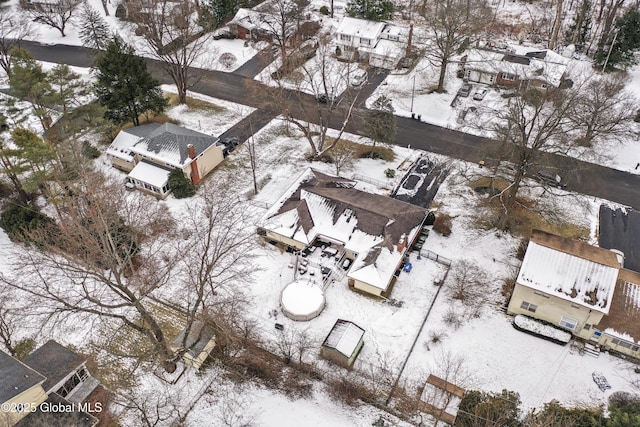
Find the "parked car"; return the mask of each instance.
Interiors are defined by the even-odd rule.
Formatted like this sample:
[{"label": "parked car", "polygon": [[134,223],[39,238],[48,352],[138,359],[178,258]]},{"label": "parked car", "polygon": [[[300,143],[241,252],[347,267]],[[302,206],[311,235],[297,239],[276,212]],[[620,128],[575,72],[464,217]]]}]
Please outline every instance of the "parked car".
[{"label": "parked car", "polygon": [[556,174],[556,173],[544,170],[540,170],[537,174],[537,179],[544,184],[551,185],[555,186],[559,188],[566,188],[567,185],[560,175]]},{"label": "parked car", "polygon": [[481,101],[486,95],[488,93],[488,89],[486,88],[481,88],[477,89],[473,96],[473,99],[476,100]]},{"label": "parked car", "polygon": [[355,88],[357,88],[361,87],[366,83],[367,79],[367,74],[365,70],[359,69],[355,71],[354,71],[350,79],[350,85]]},{"label": "parked car", "polygon": [[457,95],[461,97],[468,97],[470,94],[473,87],[472,84],[468,83],[464,83],[460,89],[458,91]]}]

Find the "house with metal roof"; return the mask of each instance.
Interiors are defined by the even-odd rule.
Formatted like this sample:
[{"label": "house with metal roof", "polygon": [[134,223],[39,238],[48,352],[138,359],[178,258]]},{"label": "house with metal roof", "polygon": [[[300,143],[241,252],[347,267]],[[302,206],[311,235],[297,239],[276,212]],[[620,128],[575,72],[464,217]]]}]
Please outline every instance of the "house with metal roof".
[{"label": "house with metal roof", "polygon": [[152,123],[131,128],[122,129],[113,141],[107,150],[107,154],[113,166],[128,173],[127,180],[127,185],[164,199],[169,194],[168,181],[169,172],[174,169],[180,169],[196,185],[224,159],[223,149],[219,143],[219,138],[188,129],[169,123],[160,124]]},{"label": "house with metal roof", "polygon": [[376,296],[387,296],[394,281],[396,272],[401,268],[408,250],[419,234],[428,213],[426,209],[389,197],[356,189],[357,181],[322,173],[313,169],[307,169],[265,214],[259,224],[259,232],[268,240],[280,243],[296,250],[302,250],[319,242],[334,249],[336,265],[340,265],[346,259],[352,260],[347,275],[349,287]]},{"label": "house with metal roof", "polygon": [[551,323],[565,329],[598,349],[611,350],[640,358],[640,274],[622,268],[621,255],[610,250],[593,246],[586,243],[535,230],[531,236],[508,307],[508,313],[520,314]]},{"label": "house with metal roof", "polygon": [[338,319],[325,339],[321,348],[321,355],[322,357],[348,369],[352,367],[358,355],[364,344],[363,338],[365,331],[353,322],[345,320]]}]

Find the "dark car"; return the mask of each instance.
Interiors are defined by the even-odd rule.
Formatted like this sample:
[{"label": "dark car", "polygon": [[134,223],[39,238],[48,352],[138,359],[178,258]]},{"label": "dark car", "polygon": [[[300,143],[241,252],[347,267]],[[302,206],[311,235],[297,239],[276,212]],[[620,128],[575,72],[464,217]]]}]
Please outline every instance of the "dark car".
[{"label": "dark car", "polygon": [[567,187],[567,185],[560,175],[556,174],[556,173],[544,170],[539,170],[536,176],[537,180],[545,184],[555,186],[563,189]]},{"label": "dark car", "polygon": [[458,91],[458,96],[463,97],[468,97],[470,94],[473,87],[470,83],[464,83],[460,89]]}]

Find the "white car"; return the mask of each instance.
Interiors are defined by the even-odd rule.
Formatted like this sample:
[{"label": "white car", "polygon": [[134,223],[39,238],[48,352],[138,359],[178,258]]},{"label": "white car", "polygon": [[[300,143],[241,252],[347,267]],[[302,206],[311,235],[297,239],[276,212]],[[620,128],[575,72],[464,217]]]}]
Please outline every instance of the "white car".
[{"label": "white car", "polygon": [[367,79],[367,74],[365,70],[359,69],[355,71],[351,74],[350,81],[350,85],[357,88],[362,86],[366,83]]},{"label": "white car", "polygon": [[477,89],[473,96],[473,99],[476,100],[480,101],[481,100],[485,97],[488,91],[488,89],[486,88],[480,88],[478,89]]}]

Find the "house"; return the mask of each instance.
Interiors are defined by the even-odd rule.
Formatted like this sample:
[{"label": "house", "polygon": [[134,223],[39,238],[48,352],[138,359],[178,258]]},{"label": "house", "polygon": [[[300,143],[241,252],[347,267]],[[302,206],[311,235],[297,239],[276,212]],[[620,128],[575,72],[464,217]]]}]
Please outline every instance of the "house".
[{"label": "house", "polygon": [[[0,403],[3,408],[12,406],[18,409],[23,407],[28,408],[37,407],[42,403],[47,400],[47,395],[42,386],[46,379],[45,377],[23,363],[2,351],[0,351],[0,389]],[[29,411],[17,411],[0,411],[0,425],[13,425],[29,414]]]},{"label": "house", "polygon": [[363,338],[365,331],[354,323],[346,320],[338,319],[325,339],[321,347],[321,356],[328,360],[348,369],[352,367],[358,355],[364,344]]},{"label": "house", "polygon": [[550,87],[560,87],[566,77],[568,59],[549,50],[525,52],[522,54],[478,48],[469,50],[466,56],[462,58],[461,66],[464,78],[469,81],[493,85],[515,86],[526,85],[542,89]]},{"label": "house", "polygon": [[219,143],[219,138],[188,129],[169,123],[160,124],[153,123],[121,130],[107,150],[107,154],[113,166],[128,173],[127,182],[130,186],[164,199],[169,194],[168,181],[168,176],[171,170],[179,169],[196,185],[223,160],[223,149]]},{"label": "house", "polygon": [[390,69],[395,68],[406,51],[408,30],[391,24],[349,17],[344,17],[337,28],[335,43],[340,48],[342,57],[349,60],[367,61],[371,66]]},{"label": "house", "polygon": [[622,268],[622,256],[616,252],[540,231],[534,231],[529,242],[508,307],[509,314],[520,314],[546,321],[565,329],[588,344],[604,350],[611,350],[638,358],[640,353],[640,274]]},{"label": "house", "polygon": [[[320,28],[320,23],[310,20],[310,15],[304,17],[298,13],[295,20],[290,17],[282,17],[282,7],[287,7],[286,3],[276,5],[269,1],[265,1],[252,9],[239,8],[235,15],[227,24],[230,32],[237,38],[256,42],[265,41],[271,43],[275,40],[288,46],[297,45],[303,41],[315,36]],[[283,34],[283,22],[285,40],[279,40]],[[292,12],[296,8],[295,4],[291,3]]]},{"label": "house", "polygon": [[205,361],[215,346],[216,343],[214,330],[203,321],[199,320],[193,323],[190,329],[186,342],[185,338],[186,329],[183,329],[175,340],[171,343],[171,351],[176,352],[182,349],[188,349],[182,357],[184,363],[198,370]]},{"label": "house", "polygon": [[[101,386],[97,380],[91,376],[86,367],[86,359],[56,342],[51,340],[20,361],[1,351],[0,352],[0,402],[17,405],[25,410],[8,414],[0,413],[0,421],[5,421],[2,416],[9,416],[8,425],[26,426],[39,425],[60,425],[95,426],[99,421],[90,412],[101,412],[103,408],[101,403],[97,403],[92,398]],[[55,410],[51,408],[64,408],[64,410]]]},{"label": "house", "polygon": [[268,240],[298,251],[317,244],[330,246],[337,266],[342,264],[346,258],[352,261],[347,274],[349,287],[376,296],[385,296],[389,293],[397,272],[403,264],[408,250],[418,237],[428,213],[426,209],[388,197],[355,189],[356,181],[322,173],[313,169],[307,169],[265,214],[259,223],[258,232]]}]

